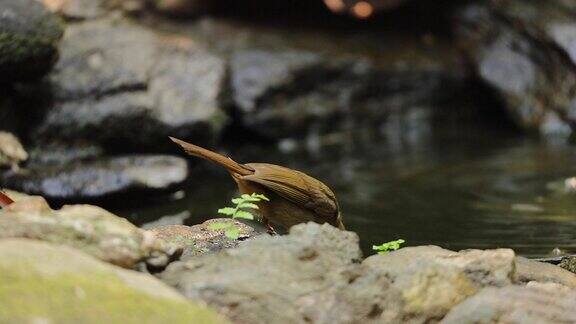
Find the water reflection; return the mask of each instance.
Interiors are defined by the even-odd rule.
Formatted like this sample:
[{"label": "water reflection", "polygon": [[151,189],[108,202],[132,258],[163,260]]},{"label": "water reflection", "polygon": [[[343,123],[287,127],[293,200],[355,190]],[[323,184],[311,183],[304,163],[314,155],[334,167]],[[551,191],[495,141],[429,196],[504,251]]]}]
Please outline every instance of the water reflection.
[{"label": "water reflection", "polygon": [[[243,147],[239,161],[252,161],[251,156],[303,170],[330,184],[338,195],[344,213],[346,226],[360,235],[363,248],[368,254],[372,244],[403,238],[410,245],[432,244],[451,249],[510,247],[525,256],[545,256],[555,247],[576,253],[576,194],[561,190],[565,179],[576,175],[576,148],[563,145],[550,145],[489,129],[478,129],[467,127],[448,128],[443,131],[428,132],[423,140],[410,142],[410,138],[391,141],[384,136],[380,140],[351,145],[334,145],[314,154],[299,154],[297,149],[287,154],[247,147]],[[215,216],[215,210],[227,204],[228,199],[235,194],[234,184],[223,171],[202,164],[209,172],[196,172],[186,198],[168,204],[130,213],[132,219],[144,224],[159,215],[173,215],[188,209],[191,215],[185,222],[192,224]],[[399,140],[409,141],[400,145]]]}]

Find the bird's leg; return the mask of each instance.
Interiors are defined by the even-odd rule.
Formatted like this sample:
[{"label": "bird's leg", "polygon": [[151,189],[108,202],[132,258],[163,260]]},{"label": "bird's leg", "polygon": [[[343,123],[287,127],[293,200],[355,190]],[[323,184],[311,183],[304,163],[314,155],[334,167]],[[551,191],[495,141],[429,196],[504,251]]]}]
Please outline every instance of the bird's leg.
[{"label": "bird's leg", "polygon": [[268,234],[273,236],[274,235],[278,235],[278,234],[273,227],[270,222],[267,218],[263,218],[262,220],[264,225],[266,226],[267,232]]}]

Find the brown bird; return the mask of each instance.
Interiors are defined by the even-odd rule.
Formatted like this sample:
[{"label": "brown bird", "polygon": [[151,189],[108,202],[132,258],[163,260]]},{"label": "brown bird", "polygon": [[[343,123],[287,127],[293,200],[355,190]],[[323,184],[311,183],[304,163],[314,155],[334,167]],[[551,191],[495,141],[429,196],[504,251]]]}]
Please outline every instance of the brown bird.
[{"label": "brown bird", "polygon": [[324,184],[318,180],[299,171],[268,163],[254,163],[240,164],[222,155],[175,138],[170,137],[171,140],[180,146],[189,154],[206,159],[222,166],[228,171],[237,184],[240,192],[244,194],[258,193],[266,195],[271,201],[263,201],[258,203],[260,215],[263,219],[269,230],[273,230],[269,223],[279,224],[287,229],[296,224],[312,221],[319,223],[328,223],[343,230],[345,229],[342,220],[338,203],[333,192]]}]

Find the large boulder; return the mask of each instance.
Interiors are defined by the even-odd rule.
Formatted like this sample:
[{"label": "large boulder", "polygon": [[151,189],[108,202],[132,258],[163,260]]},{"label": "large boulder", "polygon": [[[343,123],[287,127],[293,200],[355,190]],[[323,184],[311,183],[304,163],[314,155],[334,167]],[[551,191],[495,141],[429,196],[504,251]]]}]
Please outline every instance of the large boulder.
[{"label": "large boulder", "polygon": [[543,134],[567,137],[573,133],[576,119],[576,62],[575,39],[576,23],[573,18],[576,9],[565,1],[532,1],[512,0],[510,1],[485,1],[471,4],[458,13],[459,26],[457,30],[463,47],[467,49],[472,63],[480,79],[484,81],[504,104],[510,116],[523,128]]},{"label": "large boulder", "polygon": [[0,83],[8,83],[18,81],[27,81],[39,78],[49,71],[58,57],[58,43],[63,33],[63,27],[59,19],[46,10],[42,4],[34,0],[3,0],[0,4]]},{"label": "large boulder", "polygon": [[37,241],[22,239],[0,239],[0,323],[30,323],[34,322],[53,323],[179,323],[226,323],[225,319],[203,305],[188,302],[174,290],[149,275],[114,267],[72,248]]},{"label": "large boulder", "polygon": [[124,219],[114,215],[98,207],[86,205],[65,206],[59,210],[52,210],[42,197],[24,197],[0,211],[0,238],[29,238],[74,247],[101,260],[126,268],[135,268],[139,263],[143,262],[155,268],[165,267],[180,252],[176,247],[161,240],[156,239],[154,235],[136,227]]},{"label": "large boulder", "polygon": [[51,97],[44,105],[44,111],[38,107],[30,108],[40,119],[34,138],[38,142],[66,141],[71,138],[100,144],[109,149],[122,152],[171,147],[166,139],[169,135],[188,139],[200,144],[215,141],[227,118],[222,110],[221,97],[224,90],[225,72],[225,62],[188,38],[163,36],[144,27],[110,19],[99,19],[70,25],[61,46],[62,56],[50,77]]},{"label": "large boulder", "polygon": [[346,276],[339,279],[339,274],[343,268],[359,260],[361,256],[356,233],[343,232],[327,224],[323,225],[310,223],[296,226],[291,229],[289,236],[277,237],[258,237],[235,248],[181,262],[172,263],[161,276],[162,280],[175,287],[190,299],[203,300],[237,322],[262,323],[291,323],[312,320],[307,313],[323,306],[320,302],[325,298],[331,301],[336,281],[344,285]]}]

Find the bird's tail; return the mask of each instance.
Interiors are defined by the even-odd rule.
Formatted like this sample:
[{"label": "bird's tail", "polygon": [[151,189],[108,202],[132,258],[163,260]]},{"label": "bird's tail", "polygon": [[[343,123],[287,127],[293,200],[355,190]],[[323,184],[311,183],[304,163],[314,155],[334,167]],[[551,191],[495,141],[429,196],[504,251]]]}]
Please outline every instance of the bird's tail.
[{"label": "bird's tail", "polygon": [[238,174],[243,176],[253,174],[255,170],[249,166],[238,163],[229,158],[215,152],[211,151],[190,143],[171,137],[170,138],[172,141],[182,147],[184,151],[191,155],[206,159],[224,167],[230,172]]}]

